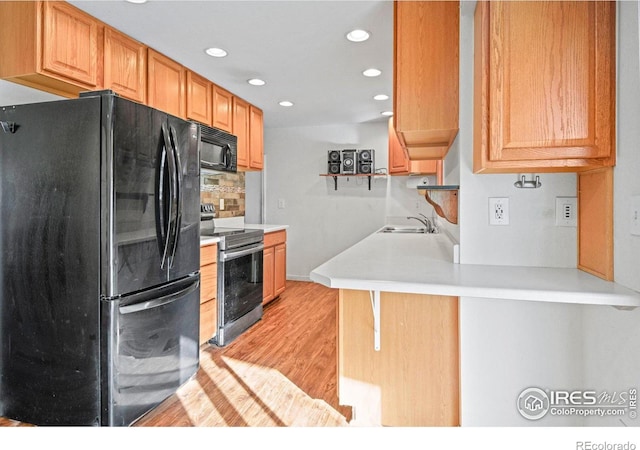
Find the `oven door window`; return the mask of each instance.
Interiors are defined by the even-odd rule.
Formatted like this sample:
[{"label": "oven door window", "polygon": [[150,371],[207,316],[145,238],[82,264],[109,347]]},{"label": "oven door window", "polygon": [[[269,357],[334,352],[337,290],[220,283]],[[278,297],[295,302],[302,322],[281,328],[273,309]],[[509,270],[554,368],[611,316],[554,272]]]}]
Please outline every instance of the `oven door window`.
[{"label": "oven door window", "polygon": [[248,255],[222,262],[223,280],[223,285],[224,317],[223,319],[225,324],[236,320],[252,310],[256,307],[261,304],[263,296],[263,251],[259,251]]}]

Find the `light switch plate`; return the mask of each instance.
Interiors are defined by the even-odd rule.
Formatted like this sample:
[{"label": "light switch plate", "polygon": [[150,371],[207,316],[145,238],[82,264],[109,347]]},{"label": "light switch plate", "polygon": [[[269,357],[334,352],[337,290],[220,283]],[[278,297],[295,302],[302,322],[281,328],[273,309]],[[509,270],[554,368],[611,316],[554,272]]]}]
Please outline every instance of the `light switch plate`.
[{"label": "light switch plate", "polygon": [[631,200],[630,223],[630,229],[631,235],[640,236],[640,196],[632,196]]},{"label": "light switch plate", "polygon": [[556,209],[555,222],[556,226],[575,227],[577,226],[577,197],[556,197]]}]

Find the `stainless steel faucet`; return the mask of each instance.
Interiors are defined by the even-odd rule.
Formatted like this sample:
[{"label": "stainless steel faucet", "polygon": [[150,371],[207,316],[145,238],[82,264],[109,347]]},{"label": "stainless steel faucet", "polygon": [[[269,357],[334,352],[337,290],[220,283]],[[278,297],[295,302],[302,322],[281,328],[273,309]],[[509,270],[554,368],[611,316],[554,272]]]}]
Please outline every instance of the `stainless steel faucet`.
[{"label": "stainless steel faucet", "polygon": [[417,213],[423,218],[412,216],[408,216],[407,219],[413,219],[417,220],[425,226],[427,234],[428,233],[433,233],[435,232],[435,228],[431,220],[421,213]]}]

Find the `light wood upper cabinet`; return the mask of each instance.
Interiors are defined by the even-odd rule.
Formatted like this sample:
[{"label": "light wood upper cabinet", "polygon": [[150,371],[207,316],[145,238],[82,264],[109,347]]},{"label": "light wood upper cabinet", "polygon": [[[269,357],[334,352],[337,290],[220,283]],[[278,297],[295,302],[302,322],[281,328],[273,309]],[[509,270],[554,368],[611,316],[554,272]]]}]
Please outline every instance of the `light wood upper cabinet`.
[{"label": "light wood upper cabinet", "polygon": [[104,35],[104,89],[110,89],[124,97],[142,103],[146,103],[147,59],[147,46],[107,26]]},{"label": "light wood upper cabinet", "polygon": [[388,132],[388,149],[389,175],[425,174],[437,174],[437,184],[442,184],[443,172],[443,160],[418,160],[411,161],[402,147],[399,141],[393,125],[393,119],[390,118]]},{"label": "light wood upper cabinet", "polygon": [[262,110],[252,105],[251,104],[249,114],[249,131],[250,135],[249,144],[249,169],[262,170],[263,166],[263,148],[264,138],[263,115]]},{"label": "light wood upper cabinet", "polygon": [[148,49],[148,75],[147,79],[148,89],[148,105],[178,117],[186,118],[186,98],[185,94],[186,80],[186,70],[182,65],[151,49]]},{"label": "light wood upper cabinet", "polygon": [[233,132],[233,95],[229,92],[214,84],[212,89],[213,103],[213,127],[215,127],[231,133]]},{"label": "light wood upper cabinet", "polygon": [[406,1],[395,1],[394,6],[394,125],[401,145],[406,149],[411,160],[444,159],[458,132],[459,100],[459,19],[460,13],[458,1],[426,1],[422,2]]},{"label": "light wood upper cabinet", "polygon": [[66,2],[40,2],[24,1],[10,2],[0,1],[0,40],[2,47],[0,54],[0,77],[14,82],[68,97],[76,97],[80,91],[100,89],[102,85],[102,38],[104,30],[104,24]]},{"label": "light wood upper cabinet", "polygon": [[212,83],[205,78],[191,71],[187,71],[187,118],[211,126],[213,113],[212,102]]},{"label": "light wood upper cabinet", "polygon": [[234,96],[233,99],[233,134],[237,136],[237,162],[238,170],[261,170],[263,166],[263,114],[260,109],[239,98]]},{"label": "light wood upper cabinet", "polygon": [[237,163],[238,169],[249,167],[249,113],[250,105],[242,99],[234,96],[233,99],[233,133],[237,138]]},{"label": "light wood upper cabinet", "polygon": [[474,172],[575,171],[615,165],[615,2],[605,1],[582,2],[566,1],[515,2],[498,1],[494,2],[478,2],[475,15]]}]

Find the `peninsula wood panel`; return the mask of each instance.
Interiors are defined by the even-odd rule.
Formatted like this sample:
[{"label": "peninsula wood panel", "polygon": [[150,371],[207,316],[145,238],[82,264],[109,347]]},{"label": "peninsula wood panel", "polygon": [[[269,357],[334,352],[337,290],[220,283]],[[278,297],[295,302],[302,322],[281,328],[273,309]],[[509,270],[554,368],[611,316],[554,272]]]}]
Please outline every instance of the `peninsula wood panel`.
[{"label": "peninsula wood panel", "polygon": [[578,268],[592,274],[609,281],[614,280],[613,244],[613,168],[605,168],[578,174]]},{"label": "peninsula wood panel", "polygon": [[369,291],[340,290],[338,314],[338,360],[339,396],[340,404],[352,406],[354,421],[363,425],[412,426],[456,426],[460,425],[459,400],[459,356],[458,297],[451,297],[381,292],[381,351],[374,351],[373,316]]},{"label": "peninsula wood panel", "polygon": [[475,18],[474,172],[575,171],[615,165],[615,2],[605,1],[582,2],[566,1],[513,2],[509,1],[478,2]]},{"label": "peninsula wood panel", "polygon": [[286,230],[280,230],[264,234],[263,274],[263,305],[265,305],[279,296],[285,291],[286,285]]}]

